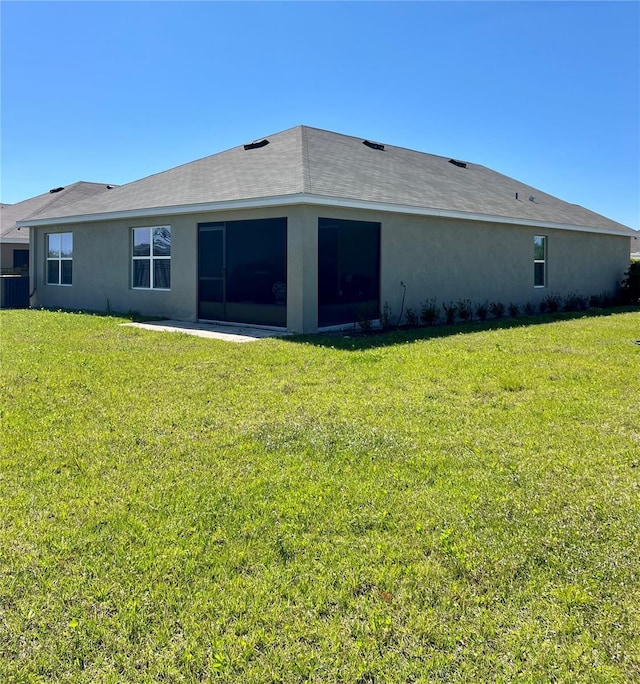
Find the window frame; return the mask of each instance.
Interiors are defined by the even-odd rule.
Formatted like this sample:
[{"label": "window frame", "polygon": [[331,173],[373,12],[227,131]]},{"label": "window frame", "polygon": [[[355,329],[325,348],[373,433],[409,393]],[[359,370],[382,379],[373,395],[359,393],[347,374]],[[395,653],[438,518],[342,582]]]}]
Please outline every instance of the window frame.
[{"label": "window frame", "polygon": [[[171,225],[166,224],[164,225],[142,226],[132,226],[130,230],[131,262],[131,289],[138,290],[150,290],[167,292],[171,290],[171,267],[172,229]],[[155,245],[154,240],[154,232],[158,230],[169,230],[169,254],[154,254]],[[169,287],[161,287],[156,285],[155,280],[155,263],[159,261],[167,261],[169,264]],[[146,261],[149,265],[149,285],[135,285],[135,262]],[[136,231],[149,231],[149,254],[145,255],[136,255],[135,239]]]},{"label": "window frame", "polygon": [[[533,281],[534,288],[538,289],[547,287],[547,235],[534,235],[534,258]],[[536,254],[537,240],[542,240],[543,255],[543,259],[536,259]],[[537,266],[542,264],[542,284],[536,284],[536,276]]]},{"label": "window frame", "polygon": [[[47,285],[66,287],[71,287],[73,284],[73,232],[65,231],[66,232],[48,233],[45,234],[45,281]],[[65,236],[69,236],[71,243],[70,252],[71,256],[63,256],[63,252],[62,243]],[[71,265],[70,276],[70,282],[63,282],[63,263],[68,263]],[[49,255],[52,251],[51,240],[54,236],[59,239],[59,244],[57,249],[58,255],[53,257]],[[57,263],[57,281],[50,280],[50,263]]]}]

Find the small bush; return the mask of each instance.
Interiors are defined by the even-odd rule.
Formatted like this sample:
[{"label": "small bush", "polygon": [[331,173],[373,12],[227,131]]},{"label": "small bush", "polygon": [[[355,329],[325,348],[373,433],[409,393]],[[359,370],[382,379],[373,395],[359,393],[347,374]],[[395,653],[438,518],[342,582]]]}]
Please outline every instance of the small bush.
[{"label": "small bush", "polygon": [[458,315],[461,320],[466,321],[473,319],[473,309],[472,304],[470,300],[466,299],[467,300],[459,300],[457,304],[457,311]]},{"label": "small bush", "polygon": [[591,295],[590,295],[588,303],[589,307],[596,308],[602,308],[602,304],[601,297],[600,295],[593,294]]},{"label": "small bush", "polygon": [[386,330],[390,328],[392,324],[392,311],[389,302],[385,301],[380,317],[381,327]]},{"label": "small bush", "polygon": [[488,302],[476,304],[476,308],[475,312],[477,317],[480,321],[486,321],[488,314]]},{"label": "small bush", "polygon": [[513,302],[508,305],[508,309],[509,315],[511,318],[515,318],[518,316],[519,312],[519,305]]},{"label": "small bush", "polygon": [[363,331],[370,331],[373,326],[373,322],[379,315],[379,311],[375,308],[365,306],[360,308],[358,312],[358,324]]},{"label": "small bush", "polygon": [[584,311],[587,307],[587,299],[583,296],[576,293],[570,293],[565,297],[563,305],[563,310],[568,312],[573,311]]},{"label": "small bush", "polygon": [[535,312],[535,306],[532,302],[527,302],[524,306],[524,311],[525,315],[530,316],[534,314]]},{"label": "small bush", "polygon": [[503,317],[505,311],[505,307],[503,303],[499,302],[492,302],[489,306],[489,313],[497,319],[499,319]]},{"label": "small bush", "polygon": [[421,322],[426,325],[435,325],[438,321],[440,316],[440,312],[436,305],[436,298],[432,298],[422,303],[420,317]]},{"label": "small bush", "polygon": [[457,309],[456,305],[452,302],[448,303],[450,304],[443,303],[443,309],[445,313],[446,324],[454,324],[455,320]]},{"label": "small bush", "polygon": [[405,317],[407,325],[411,327],[417,327],[419,324],[419,318],[416,310],[410,307],[407,307],[405,313]]},{"label": "small bush", "polygon": [[541,301],[540,306],[540,313],[547,313],[545,312],[553,313],[559,311],[562,303],[562,299],[559,295],[554,293],[555,294],[549,294]]}]

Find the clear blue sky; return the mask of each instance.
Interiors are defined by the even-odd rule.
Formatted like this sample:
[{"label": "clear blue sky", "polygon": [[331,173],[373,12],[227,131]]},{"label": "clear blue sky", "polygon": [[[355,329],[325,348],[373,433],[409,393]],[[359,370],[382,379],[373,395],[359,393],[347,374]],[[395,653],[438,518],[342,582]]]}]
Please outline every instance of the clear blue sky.
[{"label": "clear blue sky", "polygon": [[636,2],[355,2],[344,3],[84,2],[5,2],[1,3],[2,59],[1,200],[12,203],[78,180],[122,184],[302,123],[307,125],[479,163],[630,226],[640,229],[640,4]]}]

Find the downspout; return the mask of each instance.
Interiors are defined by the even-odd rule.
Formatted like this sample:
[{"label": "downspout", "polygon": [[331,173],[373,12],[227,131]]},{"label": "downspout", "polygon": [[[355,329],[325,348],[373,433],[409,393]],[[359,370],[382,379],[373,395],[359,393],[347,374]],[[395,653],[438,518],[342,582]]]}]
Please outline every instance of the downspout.
[{"label": "downspout", "polygon": [[33,285],[33,288],[29,295],[29,307],[31,307],[31,299],[35,294],[37,290],[37,270],[36,247],[37,243],[36,234],[36,229],[32,227],[30,228],[29,243],[29,269],[30,285]]}]

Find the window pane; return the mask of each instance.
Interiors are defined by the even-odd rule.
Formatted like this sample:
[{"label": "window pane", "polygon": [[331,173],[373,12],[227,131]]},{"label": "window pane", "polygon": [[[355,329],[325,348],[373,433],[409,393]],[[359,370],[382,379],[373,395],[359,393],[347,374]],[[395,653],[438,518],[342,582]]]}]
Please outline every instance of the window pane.
[{"label": "window pane", "polygon": [[61,256],[65,258],[72,258],[72,233],[65,233],[60,235],[61,243]]},{"label": "window pane", "polygon": [[139,228],[133,230],[133,256],[150,256],[150,232],[151,232],[149,228]]},{"label": "window pane", "polygon": [[60,234],[53,234],[48,236],[48,247],[47,256],[50,258],[58,258],[60,255]]},{"label": "window pane", "polygon": [[154,259],[154,288],[166,289],[170,289],[170,259]]},{"label": "window pane", "polygon": [[150,288],[150,259],[133,260],[133,288]]},{"label": "window pane", "polygon": [[61,284],[72,285],[72,260],[61,260]]},{"label": "window pane", "polygon": [[48,260],[47,263],[47,284],[60,284],[59,273],[59,266],[60,262],[57,260]]},{"label": "window pane", "polygon": [[540,287],[545,285],[545,263],[534,263],[534,286]]},{"label": "window pane", "polygon": [[153,256],[170,256],[171,252],[171,228],[167,226],[155,228],[153,231]]},{"label": "window pane", "polygon": [[545,259],[545,238],[537,235],[534,239],[534,260],[541,261]]}]

